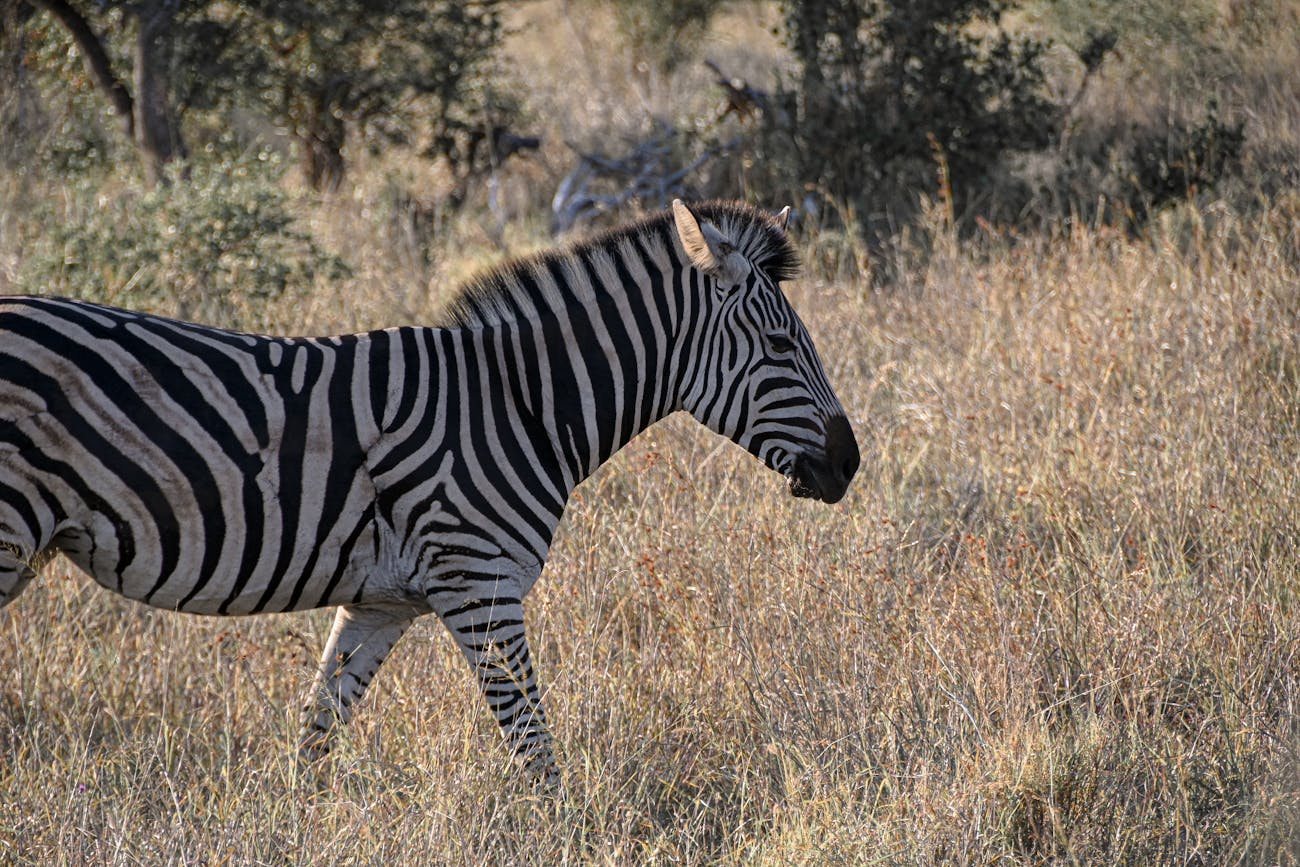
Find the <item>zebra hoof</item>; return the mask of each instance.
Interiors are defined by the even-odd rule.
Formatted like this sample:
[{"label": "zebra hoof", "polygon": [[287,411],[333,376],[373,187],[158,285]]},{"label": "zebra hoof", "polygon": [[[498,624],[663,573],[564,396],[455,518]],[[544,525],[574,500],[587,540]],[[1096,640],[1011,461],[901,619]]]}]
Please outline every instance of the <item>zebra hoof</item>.
[{"label": "zebra hoof", "polygon": [[553,755],[548,751],[519,759],[524,776],[532,785],[535,792],[549,799],[561,799],[564,793],[562,777]]}]

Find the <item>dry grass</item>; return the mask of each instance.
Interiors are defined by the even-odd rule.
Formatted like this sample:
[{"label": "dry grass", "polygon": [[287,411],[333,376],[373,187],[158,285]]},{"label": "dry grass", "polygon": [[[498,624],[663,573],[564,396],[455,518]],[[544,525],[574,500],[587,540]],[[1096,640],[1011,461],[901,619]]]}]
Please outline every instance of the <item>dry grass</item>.
[{"label": "dry grass", "polygon": [[[556,806],[521,793],[456,650],[435,621],[414,629],[385,668],[338,757],[336,790],[309,802],[291,777],[295,714],[327,625],[325,613],[228,621],[175,616],[125,603],[55,564],[0,619],[0,654],[10,663],[0,699],[0,860],[10,863],[1161,863],[1296,863],[1300,858],[1300,635],[1297,526],[1300,450],[1300,241],[1294,204],[1248,221],[1224,213],[1188,214],[1152,242],[1099,231],[1014,243],[994,238],[959,246],[938,232],[931,261],[890,288],[808,278],[790,289],[820,343],[863,444],[864,470],[844,504],[831,508],[789,500],[754,461],[680,418],[648,432],[577,493],[529,613],[570,797]],[[357,327],[379,324],[383,297],[358,299],[354,285],[307,308],[305,328],[338,324],[339,311],[366,310]]]},{"label": "dry grass", "polygon": [[[339,749],[335,790],[310,800],[293,775],[297,714],[328,626],[328,613],[228,620],[175,616],[122,601],[55,562],[0,619],[0,863],[27,864],[699,864],[1300,864],[1300,248],[1300,200],[1293,192],[1248,217],[1218,205],[1172,213],[1142,242],[1104,229],[1037,238],[955,240],[936,227],[889,287],[860,276],[861,253],[830,233],[803,239],[811,273],[788,290],[815,335],[861,440],[864,470],[839,507],[792,501],[755,461],[680,417],[645,434],[577,492],[529,608],[530,628],[569,790],[558,805],[522,792],[457,649],[432,619],[402,639]],[[521,7],[551,29],[518,41],[515,63],[549,70],[529,81],[549,148],[505,182],[508,234],[479,213],[439,218],[437,258],[427,263],[394,222],[390,188],[435,186],[412,166],[363,165],[348,195],[297,203],[313,236],[349,255],[356,277],[257,315],[282,331],[325,332],[421,321],[471,267],[538,242],[540,223],[523,219],[564,172],[564,139],[636,129],[647,113],[676,106],[674,91],[707,93],[694,65],[661,82],[609,42],[610,21],[590,19],[590,4],[545,2]],[[738,8],[701,49],[751,78],[771,66],[764,26]],[[0,291],[14,279],[23,201],[40,193],[6,178],[0,211]],[[1266,75],[1279,118],[1297,116],[1290,85]],[[578,27],[592,50],[545,54]],[[1260,146],[1291,141],[1290,120]]]}]

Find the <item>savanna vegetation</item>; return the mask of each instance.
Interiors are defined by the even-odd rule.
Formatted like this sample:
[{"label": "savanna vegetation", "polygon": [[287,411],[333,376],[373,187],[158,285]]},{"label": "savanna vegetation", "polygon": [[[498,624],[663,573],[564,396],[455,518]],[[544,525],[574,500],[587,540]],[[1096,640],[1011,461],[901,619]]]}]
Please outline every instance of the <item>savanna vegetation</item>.
[{"label": "savanna vegetation", "polygon": [[294,768],[298,713],[330,621],[327,612],[223,621],[145,609],[100,590],[59,559],[0,618],[0,862],[19,864],[636,864],[1300,864],[1300,41],[1300,7],[1293,0],[1161,2],[750,0],[534,0],[524,3],[305,3],[101,3],[0,1],[0,292],[58,292],[260,331],[318,334],[424,321],[476,269],[687,195],[794,204],[805,273],[786,288],[814,335],[863,448],[863,471],[837,507],[795,501],[751,458],[681,417],[650,430],[577,491],[530,606],[530,627],[568,790],[559,804],[521,788],[458,652],[435,620],[416,626],[387,663],[337,754],[333,790],[313,798]]}]

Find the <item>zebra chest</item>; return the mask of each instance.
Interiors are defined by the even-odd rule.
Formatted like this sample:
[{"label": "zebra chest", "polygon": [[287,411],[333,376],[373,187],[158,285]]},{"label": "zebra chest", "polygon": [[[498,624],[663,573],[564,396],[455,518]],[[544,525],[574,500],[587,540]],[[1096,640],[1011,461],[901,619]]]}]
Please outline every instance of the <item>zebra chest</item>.
[{"label": "zebra chest", "polygon": [[[387,592],[417,606],[432,602],[442,594],[477,593],[478,589],[496,582],[509,583],[525,594],[540,574],[558,516],[549,514],[524,517],[506,509],[508,494],[497,486],[476,457],[444,441],[402,461],[389,460],[382,442],[374,461],[379,562],[376,571]],[[540,530],[520,531],[531,521],[541,526]]]}]

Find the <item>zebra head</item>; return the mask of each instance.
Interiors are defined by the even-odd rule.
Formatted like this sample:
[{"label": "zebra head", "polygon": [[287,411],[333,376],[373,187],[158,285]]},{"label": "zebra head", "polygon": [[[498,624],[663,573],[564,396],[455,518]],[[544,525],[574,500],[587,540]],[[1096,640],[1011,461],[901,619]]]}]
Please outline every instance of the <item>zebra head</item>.
[{"label": "zebra head", "polygon": [[698,214],[677,199],[673,204],[674,228],[691,267],[700,273],[700,309],[681,394],[682,406],[704,425],[741,445],[787,479],[792,495],[838,503],[859,465],[859,450],[843,408],[830,385],[808,332],[779,287],[780,281],[792,276],[798,264],[785,232],[788,208],[775,218],[738,205],[704,205]]}]

